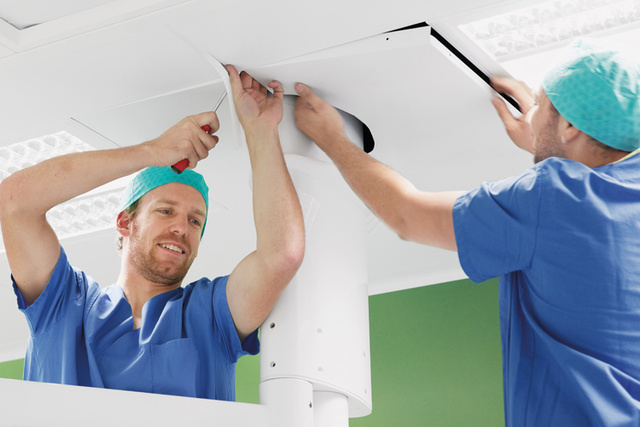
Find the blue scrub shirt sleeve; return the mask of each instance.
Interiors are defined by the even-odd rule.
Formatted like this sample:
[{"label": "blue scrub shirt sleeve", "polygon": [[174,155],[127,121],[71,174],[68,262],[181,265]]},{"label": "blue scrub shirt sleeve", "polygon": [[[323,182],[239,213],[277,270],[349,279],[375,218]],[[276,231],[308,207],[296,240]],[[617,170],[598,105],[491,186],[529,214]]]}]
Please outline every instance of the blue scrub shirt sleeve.
[{"label": "blue scrub shirt sleeve", "polygon": [[84,298],[86,294],[86,281],[83,273],[75,271],[68,261],[65,251],[61,246],[59,259],[49,280],[44,290],[32,305],[27,306],[12,276],[12,284],[18,300],[19,309],[25,314],[30,328],[33,335],[44,333],[64,316],[69,307],[69,302]]},{"label": "blue scrub shirt sleeve", "polygon": [[220,333],[228,348],[230,360],[235,363],[240,357],[248,354],[253,355],[258,354],[259,350],[258,329],[248,336],[242,344],[239,338],[230,311],[226,295],[226,288],[228,276],[217,278],[214,282],[213,299],[213,314],[214,330]]},{"label": "blue scrub shirt sleeve", "polygon": [[492,183],[484,183],[479,187],[459,197],[454,204],[453,214],[454,228],[459,258],[462,268],[471,280],[477,283],[515,271],[527,269],[530,265],[535,250],[541,190],[541,183],[539,179],[538,168],[535,167],[518,176]]}]

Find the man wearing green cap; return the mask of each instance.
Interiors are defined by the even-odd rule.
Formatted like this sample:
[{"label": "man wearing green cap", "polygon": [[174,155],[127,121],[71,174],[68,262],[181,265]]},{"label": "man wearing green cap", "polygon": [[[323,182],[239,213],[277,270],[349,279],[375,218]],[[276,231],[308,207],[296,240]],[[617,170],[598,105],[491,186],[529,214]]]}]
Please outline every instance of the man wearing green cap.
[{"label": "man wearing green cap", "polygon": [[351,144],[344,133],[341,119],[335,110],[300,82],[295,88],[300,96],[296,108],[297,126],[332,158],[351,187],[380,218],[404,239],[458,251],[460,263],[466,273],[475,283],[499,276],[505,419],[507,426],[640,426],[640,154],[640,64],[615,50],[582,40],[574,44],[564,61],[546,75],[541,89],[534,94],[510,79],[494,79],[496,89],[516,97],[524,114],[519,119],[512,116],[501,99],[493,102],[513,142],[534,155],[535,165],[520,175],[500,182],[486,183],[469,192],[428,193],[417,190],[409,181]]},{"label": "man wearing green cap", "polygon": [[[300,205],[283,158],[277,128],[283,113],[283,90],[279,82],[270,83],[274,96],[248,75],[228,66],[236,109],[246,135],[252,169],[254,214],[258,248],[241,261],[229,276],[199,280],[182,287],[182,281],[196,256],[208,218],[208,188],[200,174],[189,169],[178,175],[168,167],[187,157],[192,168],[216,146],[219,138],[201,129],[207,124],[214,133],[219,126],[216,114],[209,112],[187,117],[156,139],[132,147],[72,154],[55,158],[15,173],[0,184],[0,221],[18,304],[28,320],[31,336],[25,359],[24,379],[32,380],[227,400],[235,400],[234,377],[236,360],[244,354],[259,352],[257,330],[300,265],[304,254],[304,229]],[[90,276],[72,267],[45,215],[50,208],[96,187],[141,170],[123,193],[122,208],[116,220],[122,252],[121,270],[116,284],[102,289]]]}]

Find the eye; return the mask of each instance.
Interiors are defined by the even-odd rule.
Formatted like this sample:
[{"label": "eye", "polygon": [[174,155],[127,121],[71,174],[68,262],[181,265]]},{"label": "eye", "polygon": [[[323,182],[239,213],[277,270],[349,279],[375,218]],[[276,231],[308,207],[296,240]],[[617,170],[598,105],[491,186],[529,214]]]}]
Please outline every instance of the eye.
[{"label": "eye", "polygon": [[157,210],[162,214],[167,215],[168,215],[172,212],[170,211],[172,210],[165,208]]},{"label": "eye", "polygon": [[190,220],[192,224],[193,225],[200,228],[201,224],[200,220],[194,218]]}]

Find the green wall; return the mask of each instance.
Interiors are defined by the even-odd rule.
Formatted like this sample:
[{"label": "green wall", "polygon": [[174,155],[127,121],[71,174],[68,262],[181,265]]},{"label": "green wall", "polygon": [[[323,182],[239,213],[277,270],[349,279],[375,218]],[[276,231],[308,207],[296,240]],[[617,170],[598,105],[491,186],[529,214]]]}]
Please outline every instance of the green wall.
[{"label": "green wall", "polygon": [[23,359],[12,361],[0,363],[0,378],[17,379],[22,379],[23,367]]},{"label": "green wall", "polygon": [[370,297],[373,414],[368,417],[351,421],[350,426],[356,427],[425,426],[504,426],[502,391],[502,380],[497,281],[478,285],[466,280]]},{"label": "green wall", "polygon": [[[504,426],[498,308],[498,287],[496,279],[477,285],[467,280],[453,282],[374,296],[370,300],[373,412],[370,416],[351,420],[350,427],[431,426]],[[258,403],[259,356],[242,358],[238,364],[236,381],[238,402]],[[0,363],[0,378],[21,378],[23,361]]]}]

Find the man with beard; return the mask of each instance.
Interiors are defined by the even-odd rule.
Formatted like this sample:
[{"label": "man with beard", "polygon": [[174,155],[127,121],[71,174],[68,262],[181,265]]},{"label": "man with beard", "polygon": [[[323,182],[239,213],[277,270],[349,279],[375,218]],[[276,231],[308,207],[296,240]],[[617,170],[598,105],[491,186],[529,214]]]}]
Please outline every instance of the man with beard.
[{"label": "man with beard", "polygon": [[303,84],[298,83],[297,124],[335,163],[352,188],[401,238],[458,251],[460,264],[475,283],[499,276],[505,419],[507,426],[640,426],[640,170],[640,64],[617,51],[591,42],[577,41],[563,62],[546,75],[541,88],[534,94],[510,79],[494,79],[495,88],[516,98],[524,113],[519,119],[511,115],[503,101],[495,99],[494,104],[513,142],[533,155],[536,165],[522,174],[499,182],[485,183],[470,192],[427,193],[418,190],[402,176],[364,153],[346,138],[339,114]]},{"label": "man with beard", "polygon": [[[253,204],[258,248],[241,261],[229,276],[199,280],[183,287],[182,282],[197,253],[207,219],[209,191],[201,175],[189,169],[178,175],[168,167],[187,157],[192,168],[216,146],[219,138],[202,129],[207,124],[214,133],[219,125],[216,113],[208,112],[185,118],[156,139],[131,147],[71,154],[46,161],[7,177],[0,185],[0,216],[3,236],[20,309],[28,320],[31,336],[25,360],[24,379],[227,400],[235,400],[234,375],[236,361],[241,355],[258,353],[257,330],[300,265],[304,254],[304,229],[300,205],[283,158],[277,128],[283,113],[282,103],[284,91],[278,82],[270,83],[274,96],[247,74],[228,66],[237,112],[246,135],[253,175]],[[116,220],[122,252],[121,270],[116,284],[103,289],[86,274],[72,267],[45,215],[50,208],[96,187],[140,170],[123,194],[122,209]]]}]

